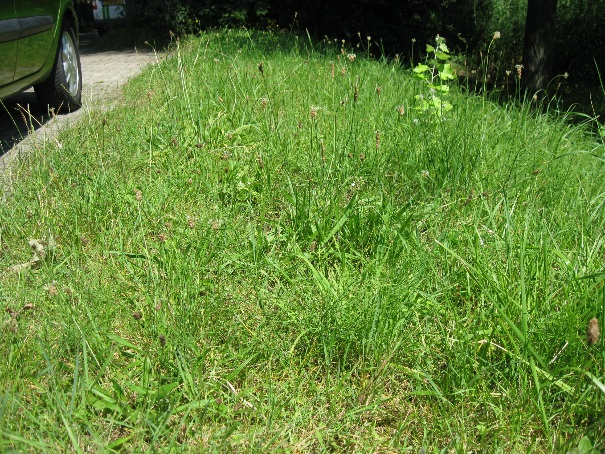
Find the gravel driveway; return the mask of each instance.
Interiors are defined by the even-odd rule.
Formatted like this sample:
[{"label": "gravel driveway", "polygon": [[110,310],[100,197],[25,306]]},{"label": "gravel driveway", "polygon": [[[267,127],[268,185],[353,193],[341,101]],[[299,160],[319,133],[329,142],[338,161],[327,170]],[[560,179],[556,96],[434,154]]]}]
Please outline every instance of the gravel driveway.
[{"label": "gravel driveway", "polygon": [[105,51],[94,50],[98,39],[95,32],[80,35],[80,47],[83,78],[83,107],[76,112],[51,118],[39,104],[32,89],[9,98],[3,101],[4,107],[0,104],[0,176],[10,173],[9,162],[35,145],[52,138],[59,129],[76,121],[92,108],[108,108],[118,96],[120,87],[130,78],[138,73],[147,65],[156,63],[161,56],[147,50]]}]

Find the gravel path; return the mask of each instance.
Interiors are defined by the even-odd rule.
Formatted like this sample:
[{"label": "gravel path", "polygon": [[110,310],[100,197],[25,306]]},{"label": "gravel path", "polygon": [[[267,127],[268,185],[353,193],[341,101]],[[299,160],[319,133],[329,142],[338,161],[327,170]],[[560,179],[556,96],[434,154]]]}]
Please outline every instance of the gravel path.
[{"label": "gravel path", "polygon": [[51,118],[39,104],[32,89],[9,98],[3,101],[4,107],[0,104],[0,177],[10,182],[10,161],[17,158],[37,144],[52,139],[58,130],[76,122],[92,108],[109,108],[118,97],[120,87],[130,78],[138,73],[147,65],[157,63],[161,57],[153,52],[132,50],[120,51],[98,51],[94,49],[98,38],[95,32],[80,35],[81,62],[83,77],[83,107],[76,112]]}]

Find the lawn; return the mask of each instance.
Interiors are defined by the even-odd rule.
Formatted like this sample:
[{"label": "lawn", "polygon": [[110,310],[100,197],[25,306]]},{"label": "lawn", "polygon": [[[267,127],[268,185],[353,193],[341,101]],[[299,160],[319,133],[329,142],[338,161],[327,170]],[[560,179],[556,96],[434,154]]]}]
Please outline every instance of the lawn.
[{"label": "lawn", "polygon": [[5,308],[1,329],[0,450],[43,452],[175,451],[258,452],[558,452],[602,449],[605,441],[605,357],[602,340],[585,336],[590,319],[605,320],[605,211],[604,145],[552,106],[542,115],[528,104],[498,104],[467,92],[453,80],[447,80],[437,103],[431,87],[398,61],[367,59],[367,49],[336,41],[313,42],[304,36],[223,30],[176,42],[169,57],[127,84],[123,103],[109,112],[94,111],[56,140],[38,144],[31,156],[16,163],[11,192],[0,205],[0,300]]}]

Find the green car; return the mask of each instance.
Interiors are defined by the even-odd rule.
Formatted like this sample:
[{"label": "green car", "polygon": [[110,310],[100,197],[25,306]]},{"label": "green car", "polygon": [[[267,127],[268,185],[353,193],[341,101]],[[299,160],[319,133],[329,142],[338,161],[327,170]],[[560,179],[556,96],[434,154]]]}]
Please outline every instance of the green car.
[{"label": "green car", "polygon": [[78,22],[73,0],[0,0],[0,100],[33,86],[36,94],[41,103],[48,106],[58,112],[68,112],[78,109],[81,104],[82,78],[78,44]]}]

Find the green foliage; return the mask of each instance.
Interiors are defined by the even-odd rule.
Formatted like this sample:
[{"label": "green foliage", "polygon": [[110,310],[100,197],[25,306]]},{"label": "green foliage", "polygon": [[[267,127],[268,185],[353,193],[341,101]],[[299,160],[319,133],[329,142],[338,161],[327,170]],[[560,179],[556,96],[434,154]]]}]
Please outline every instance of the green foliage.
[{"label": "green foliage", "polygon": [[239,26],[259,26],[267,24],[268,0],[231,0],[219,2],[206,0],[202,1],[194,0],[133,0],[126,3],[126,15],[128,26],[140,29],[151,29],[161,33],[171,32],[177,35],[183,35],[214,27]]},{"label": "green foliage", "polygon": [[598,454],[599,452],[598,450],[594,449],[592,443],[588,437],[584,436],[579,442],[577,447],[574,448],[567,452],[567,454]]},{"label": "green foliage", "polygon": [[[0,299],[3,305],[0,380],[0,451],[122,452],[385,452],[565,452],[571,448],[602,450],[605,364],[601,340],[585,341],[586,323],[592,318],[605,319],[604,216],[603,146],[580,128],[514,105],[500,106],[485,98],[463,95],[451,81],[445,44],[438,40],[420,81],[396,62],[370,60],[328,40],[318,43],[296,35],[239,30],[207,33],[177,41],[170,55],[126,86],[123,102],[110,111],[90,111],[74,128],[38,145],[6,174],[12,190],[0,203]],[[436,121],[437,111],[413,109],[429,84],[451,86],[446,98],[454,107]],[[48,248],[34,260],[30,243]]]},{"label": "green foliage", "polygon": [[426,51],[428,55],[427,60],[428,65],[419,63],[413,70],[416,79],[423,81],[426,86],[426,90],[422,93],[415,96],[418,101],[417,109],[424,112],[431,111],[438,118],[453,108],[452,104],[445,99],[450,90],[449,82],[457,78],[452,69],[449,61],[451,57],[444,38],[437,35],[435,42],[435,46],[429,45],[426,46]]}]

